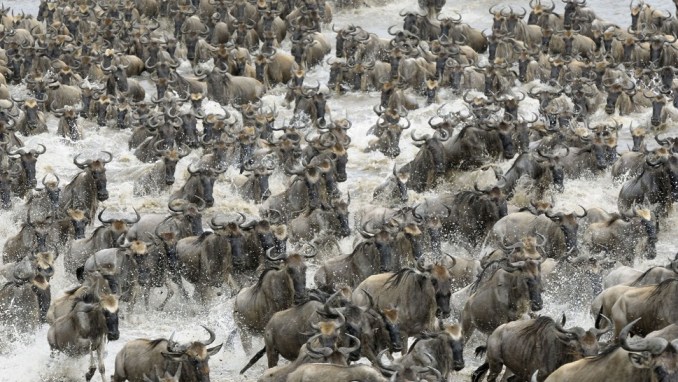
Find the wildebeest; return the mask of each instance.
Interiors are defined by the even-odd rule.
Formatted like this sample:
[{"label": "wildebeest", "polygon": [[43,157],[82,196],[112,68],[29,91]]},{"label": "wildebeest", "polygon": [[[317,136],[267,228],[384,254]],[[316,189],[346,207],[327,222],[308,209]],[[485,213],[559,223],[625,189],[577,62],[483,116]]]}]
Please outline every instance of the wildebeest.
[{"label": "wildebeest", "polygon": [[614,322],[615,326],[615,335],[619,336],[621,329],[625,327],[628,323],[637,318],[642,318],[639,325],[637,322],[633,329],[633,333],[645,335],[655,330],[657,330],[677,321],[678,316],[672,304],[665,304],[664,301],[670,301],[678,294],[678,279],[673,278],[661,282],[660,284],[643,286],[630,289],[620,295],[611,310],[611,318]]},{"label": "wildebeest", "polygon": [[112,377],[112,382],[145,382],[144,378],[155,373],[164,373],[181,374],[181,381],[210,381],[209,358],[219,352],[222,346],[221,344],[210,348],[208,346],[214,342],[216,336],[213,331],[203,326],[208,331],[210,338],[206,341],[195,341],[184,344],[179,343],[173,340],[173,335],[168,339],[161,338],[153,340],[143,339],[138,339],[127,342],[116,356],[115,363],[115,371]]},{"label": "wildebeest", "polygon": [[[89,370],[86,375],[86,380],[90,381],[97,369],[101,375],[103,381],[106,381],[104,359],[106,340],[115,340],[119,339],[118,322],[118,299],[113,295],[99,296],[93,293],[86,293],[75,301],[70,312],[63,316],[57,318],[50,327],[48,333],[48,340],[50,347],[53,351],[59,351],[71,356],[81,357],[90,354],[90,363]],[[94,355],[96,351],[97,363],[95,363]]]},{"label": "wildebeest", "polygon": [[488,338],[486,347],[479,347],[475,353],[486,352],[487,361],[473,373],[473,382],[481,381],[485,373],[489,370],[488,382],[495,381],[498,377],[504,365],[519,379],[526,380],[537,370],[537,381],[543,381],[551,373],[562,365],[585,357],[596,356],[599,350],[598,337],[611,330],[610,324],[605,331],[594,327],[588,330],[578,327],[567,329],[563,327],[565,323],[565,314],[562,321],[558,322],[547,316],[541,316],[535,319],[515,321],[504,324],[498,327]]},{"label": "wildebeest", "polygon": [[495,249],[515,243],[528,235],[535,236],[540,233],[546,240],[543,250],[546,257],[557,259],[577,253],[578,249],[577,242],[578,229],[579,225],[578,220],[586,216],[586,208],[581,216],[575,212],[565,214],[561,212],[556,213],[548,212],[543,215],[536,216],[529,212],[518,212],[510,214],[498,221],[489,233],[488,241]]},{"label": "wildebeest", "polygon": [[617,214],[604,216],[605,220],[594,221],[589,225],[584,233],[583,241],[585,246],[596,252],[607,252],[612,259],[619,259],[624,265],[631,265],[637,254],[641,254],[648,258],[654,258],[656,254],[657,230],[657,222],[653,219],[650,211],[645,209],[634,209],[632,214]]},{"label": "wildebeest", "polygon": [[378,308],[398,306],[401,337],[405,339],[424,330],[434,330],[436,326],[436,317],[448,318],[450,314],[451,279],[447,268],[439,264],[424,266],[418,261],[419,271],[409,268],[404,268],[396,273],[383,273],[370,276],[358,285],[351,299],[357,306],[369,306],[369,296],[373,297]]},{"label": "wildebeest", "polygon": [[637,205],[642,205],[648,207],[651,211],[655,213],[658,219],[663,219],[667,217],[671,205],[678,189],[675,185],[676,173],[675,169],[678,159],[669,155],[665,152],[655,158],[645,158],[642,172],[633,178],[624,183],[620,191],[617,203],[619,211],[628,211]]},{"label": "wildebeest", "polygon": [[541,294],[542,290],[541,277],[541,261],[530,259],[507,264],[496,269],[486,282],[477,281],[473,289],[473,293],[466,302],[461,315],[462,329],[464,336],[464,341],[467,342],[476,328],[483,333],[489,334],[502,324],[520,319],[524,315],[531,311],[535,312],[541,310],[543,305]]},{"label": "wildebeest", "polygon": [[200,168],[196,170],[191,169],[189,165],[188,170],[190,174],[184,185],[170,196],[170,201],[177,199],[183,199],[193,203],[205,203],[208,208],[214,205],[213,189],[216,178],[221,174],[226,171],[226,168],[218,169],[208,169]]},{"label": "wildebeest", "polygon": [[441,321],[438,330],[419,334],[407,352],[393,364],[388,366],[378,363],[380,370],[395,381],[426,380],[433,378],[438,381],[449,380],[452,371],[459,371],[464,368],[463,347],[463,339],[460,324],[443,325]]},{"label": "wildebeest", "polygon": [[629,341],[627,337],[637,320],[623,327],[619,334],[620,346],[612,346],[596,357],[588,357],[562,366],[551,374],[545,382],[563,382],[570,381],[593,382],[603,380],[664,381],[675,379],[678,375],[677,359],[678,347],[678,341],[670,342],[664,338],[641,339],[634,341]]},{"label": "wildebeest", "polygon": [[134,187],[134,195],[144,195],[167,190],[174,184],[176,165],[179,160],[190,153],[190,149],[185,146],[178,149],[158,150],[161,155],[161,159],[153,165],[148,167],[142,174],[135,178]]},{"label": "wildebeest", "polygon": [[62,212],[68,209],[81,209],[85,211],[90,223],[94,221],[94,216],[97,210],[98,202],[107,200],[109,196],[107,188],[107,182],[105,164],[109,163],[113,157],[110,152],[104,151],[109,159],[101,159],[78,161],[80,154],[76,155],[73,159],[73,163],[83,171],[74,177],[69,184],[64,187],[60,203]]},{"label": "wildebeest", "polygon": [[296,253],[289,253],[275,258],[267,256],[268,260],[275,262],[282,261],[282,267],[271,267],[263,271],[255,285],[242,289],[236,297],[234,304],[234,313],[235,321],[241,335],[241,339],[246,352],[251,350],[251,341],[248,331],[262,332],[266,324],[274,313],[288,308],[294,304],[302,301],[306,297],[306,267],[305,258],[315,256],[316,254],[303,255]]},{"label": "wildebeest", "polygon": [[[7,281],[0,290],[0,322],[4,325],[14,327],[18,333],[29,333],[35,330],[44,319],[49,305],[49,299],[45,300],[45,293],[49,296],[50,291],[49,279],[40,268],[38,257],[34,260],[28,258],[16,263],[6,263],[0,271]],[[44,267],[50,264],[43,264]]]},{"label": "wildebeest", "polygon": [[72,243],[70,250],[65,256],[64,261],[64,269],[70,273],[75,273],[78,268],[83,266],[88,257],[92,254],[102,249],[118,247],[119,243],[124,242],[124,236],[128,231],[129,226],[137,223],[141,218],[140,214],[135,210],[136,217],[132,219],[125,218],[121,219],[106,218],[102,217],[107,208],[103,208],[97,216],[102,225],[96,228],[88,238],[76,240]]}]

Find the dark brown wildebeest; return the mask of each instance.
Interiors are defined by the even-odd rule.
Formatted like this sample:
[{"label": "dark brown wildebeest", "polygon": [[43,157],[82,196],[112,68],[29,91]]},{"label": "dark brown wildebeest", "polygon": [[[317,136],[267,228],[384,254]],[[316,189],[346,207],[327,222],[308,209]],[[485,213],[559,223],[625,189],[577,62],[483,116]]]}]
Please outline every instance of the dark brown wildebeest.
[{"label": "dark brown wildebeest", "polygon": [[615,336],[619,336],[620,330],[633,320],[637,318],[643,318],[640,322],[635,324],[633,330],[634,334],[644,335],[678,321],[678,309],[672,304],[667,304],[666,301],[673,301],[678,295],[678,278],[674,278],[663,281],[656,285],[648,285],[630,289],[622,293],[614,304],[611,309],[611,318],[615,324]]}]

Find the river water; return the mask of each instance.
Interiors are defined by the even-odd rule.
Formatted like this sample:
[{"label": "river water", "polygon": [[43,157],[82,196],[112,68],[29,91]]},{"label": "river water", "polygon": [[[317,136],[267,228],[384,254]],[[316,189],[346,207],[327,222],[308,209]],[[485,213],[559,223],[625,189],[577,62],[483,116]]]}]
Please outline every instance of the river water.
[{"label": "river water", "polygon": [[[78,172],[71,159],[80,152],[85,157],[96,156],[100,150],[113,152],[114,160],[107,166],[109,199],[101,206],[128,211],[134,206],[142,213],[165,211],[168,196],[139,198],[132,194],[133,181],[145,164],[139,162],[126,147],[130,132],[97,127],[92,122],[82,121],[85,131],[85,139],[74,144],[55,136],[57,120],[52,116],[48,119],[49,133],[24,139],[28,148],[41,143],[48,148],[38,161],[38,180],[46,173],[57,173],[63,181],[69,180]],[[216,330],[217,343],[224,342],[234,327],[232,316],[232,300],[224,295],[214,297],[212,304],[204,308],[176,297],[162,313],[152,309],[146,312],[141,303],[133,313],[127,313],[124,305],[119,340],[107,344],[106,375],[113,374],[115,355],[127,341],[137,338],[153,338],[166,337],[176,330],[178,340],[205,339],[207,334],[198,325],[205,325]],[[370,207],[372,191],[390,172],[394,162],[377,153],[363,153],[369,139],[365,134],[376,119],[372,109],[379,99],[379,93],[337,95],[329,101],[333,116],[346,116],[354,123],[349,133],[353,143],[349,150],[348,181],[339,185],[343,193],[350,191],[352,202],[350,209],[352,213]],[[60,355],[51,358],[46,336],[48,327],[44,325],[33,335],[16,342],[7,342],[7,329],[0,336],[0,381],[14,382],[63,381],[80,381],[87,368],[87,358],[73,360]],[[616,211],[616,201],[621,185],[613,183],[609,174],[593,178],[574,180],[566,179],[564,194],[555,195],[555,208],[569,211],[579,204],[587,207],[601,207],[609,211]],[[386,38],[389,25],[403,25],[398,13],[402,9],[414,9],[416,1],[406,0],[371,3],[372,7],[334,13],[334,24],[340,28],[350,23]],[[567,296],[577,295],[577,281],[555,285],[545,292],[543,314],[558,316],[565,311],[569,322],[582,326],[593,325],[588,313],[591,289],[583,288],[578,299],[565,298],[561,291],[568,291]],[[225,346],[210,362],[212,381],[255,381],[265,368],[263,359],[244,376],[239,376],[238,371],[248,360],[237,338],[231,346]],[[218,212],[242,211],[250,216],[258,214],[258,207],[237,197],[234,186],[244,180],[236,171],[230,170],[215,184],[215,206],[206,213],[206,220]],[[442,12],[461,12],[465,21],[479,29],[491,27],[491,17],[486,10],[497,1],[478,0],[466,2],[449,1]],[[663,263],[676,252],[676,217],[672,214],[659,235],[657,260],[643,260],[635,265],[641,267]],[[630,23],[628,3],[614,0],[591,0],[589,5],[599,17],[625,27]],[[25,211],[21,200],[13,199],[14,210],[0,213],[0,244],[20,230],[18,221]],[[620,135],[620,152],[631,142],[627,126],[633,121],[635,126],[649,122],[649,111],[615,118],[625,126]],[[420,133],[430,133],[427,122],[440,105],[436,104],[411,112],[412,129]],[[473,349],[485,340],[477,334],[465,350],[467,366],[454,380],[468,380],[471,372],[481,361],[473,358]],[[64,275],[62,264],[58,259],[57,275],[52,281],[53,299],[75,283],[74,277]],[[280,120],[289,118],[291,111],[281,107],[284,89],[279,87],[269,92],[264,98],[265,105],[278,105]],[[395,161],[399,167],[414,158],[417,150],[406,133],[401,140],[401,154]],[[179,162],[174,190],[178,188],[188,176],[187,165],[198,160],[199,154],[195,152]],[[4,1],[13,10],[36,14],[38,1],[34,0]],[[327,82],[329,68],[324,64],[307,74],[307,83]],[[440,99],[452,109],[459,109],[461,101],[442,92]],[[273,176],[271,186],[274,194],[285,189],[282,176]],[[521,105],[521,113],[536,111],[537,102],[528,98]],[[674,10],[672,1],[648,1],[652,6]],[[351,250],[355,235],[340,241],[343,253]],[[460,248],[445,247],[451,254],[471,256]],[[592,118],[593,122],[609,120],[600,109]],[[15,86],[11,92],[20,96],[26,93],[25,86]],[[207,111],[219,109],[216,103],[207,100],[204,104]],[[153,306],[157,306],[162,297],[158,288],[152,300]],[[410,192],[411,203],[428,196]],[[144,81],[148,99],[154,91],[148,81]],[[312,282],[317,264],[310,267],[307,279]],[[334,33],[327,29],[324,34],[334,46]],[[499,165],[506,171],[512,162],[504,162]],[[562,11],[562,3],[558,2],[557,9]],[[454,185],[467,188],[473,185]],[[255,349],[263,343],[258,340]],[[185,63],[180,69],[188,70]]]}]

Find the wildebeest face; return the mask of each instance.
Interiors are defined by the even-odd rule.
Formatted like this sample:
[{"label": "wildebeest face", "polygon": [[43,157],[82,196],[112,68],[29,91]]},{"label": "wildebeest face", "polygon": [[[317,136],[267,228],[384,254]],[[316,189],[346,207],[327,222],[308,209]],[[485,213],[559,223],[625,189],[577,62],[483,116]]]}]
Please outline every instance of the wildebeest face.
[{"label": "wildebeest face", "polygon": [[297,254],[293,254],[288,256],[285,260],[286,266],[286,271],[292,282],[294,289],[294,298],[295,304],[303,301],[306,297],[306,265],[303,257]]},{"label": "wildebeest face", "polygon": [[524,280],[527,286],[532,311],[538,311],[542,309],[543,303],[541,294],[542,288],[541,282],[540,263],[534,260],[527,260],[525,264],[521,268]]},{"label": "wildebeest face", "polygon": [[94,181],[97,193],[97,199],[100,201],[104,201],[108,199],[109,195],[107,189],[107,180],[105,170],[104,163],[98,160],[91,162],[89,170]]},{"label": "wildebeest face", "polygon": [[450,309],[451,287],[451,278],[447,269],[443,265],[434,264],[430,271],[430,279],[435,291],[435,298],[437,307],[436,312],[436,317],[447,318],[450,316],[451,308]]},{"label": "wildebeest face", "polygon": [[175,151],[166,153],[163,157],[165,173],[164,175],[165,179],[165,184],[170,185],[174,184],[175,180],[174,173],[175,175],[176,165],[178,161],[178,155]]},{"label": "wildebeest face", "polygon": [[505,159],[511,159],[515,154],[511,128],[500,128],[498,131],[499,138],[501,142]]},{"label": "wildebeest face", "polygon": [[203,231],[202,226],[202,216],[200,212],[197,208],[193,206],[189,206],[184,212],[183,216],[185,221],[187,222],[191,230],[191,234],[197,236],[201,235]]},{"label": "wildebeest face", "polygon": [[665,105],[666,105],[666,101],[662,95],[661,97],[657,97],[652,100],[652,106],[651,125],[655,127],[661,125],[661,119],[662,111]]},{"label": "wildebeest face", "polygon": [[213,185],[216,179],[212,174],[200,174],[200,183],[202,187],[202,192],[203,196],[202,197],[205,202],[207,207],[211,207],[214,205],[213,190]]},{"label": "wildebeest face", "polygon": [[35,129],[40,123],[38,105],[37,107],[37,103],[34,107],[30,107],[26,106],[24,112],[25,110],[26,120],[26,125],[31,129]]},{"label": "wildebeest face", "polygon": [[405,30],[415,34],[418,34],[419,31],[416,29],[417,15],[416,15],[412,13],[408,13],[405,17],[404,19],[403,30]]}]

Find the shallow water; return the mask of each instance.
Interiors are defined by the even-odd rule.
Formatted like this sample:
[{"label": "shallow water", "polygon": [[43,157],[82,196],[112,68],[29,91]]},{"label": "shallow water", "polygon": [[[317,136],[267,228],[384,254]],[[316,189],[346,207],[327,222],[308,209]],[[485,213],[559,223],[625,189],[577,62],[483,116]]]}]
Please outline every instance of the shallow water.
[{"label": "shallow water", "polygon": [[[48,151],[38,159],[38,180],[46,173],[57,173],[64,182],[77,173],[71,157],[82,152],[84,157],[96,156],[98,151],[107,150],[113,153],[114,159],[107,167],[110,198],[101,206],[129,211],[135,206],[141,213],[165,211],[168,196],[139,198],[132,194],[133,179],[146,164],[141,163],[126,149],[130,132],[97,127],[90,122],[81,122],[85,128],[85,140],[74,144],[55,137],[56,120],[52,116],[48,121],[50,133],[24,139],[26,146],[31,147],[39,143],[45,144]],[[212,304],[206,309],[175,297],[164,312],[146,311],[140,303],[134,313],[125,313],[120,324],[121,339],[107,344],[106,375],[112,375],[115,355],[128,340],[142,337],[149,338],[167,337],[175,330],[179,340],[204,339],[206,334],[199,325],[205,325],[217,331],[217,343],[224,342],[233,329],[232,302],[226,295],[214,297]],[[370,207],[372,191],[390,172],[394,162],[377,153],[363,153],[368,141],[366,132],[376,119],[372,110],[380,95],[373,92],[368,94],[356,93],[333,97],[329,102],[333,115],[350,118],[354,126],[349,132],[353,143],[349,150],[348,181],[339,185],[342,192],[351,191],[351,213]],[[47,326],[43,326],[35,334],[19,342],[7,342],[6,336],[0,335],[0,381],[80,381],[86,369],[87,358],[72,360],[59,354],[52,360],[46,338]],[[555,196],[555,209],[570,210],[579,204],[587,207],[601,207],[609,211],[616,211],[616,199],[621,185],[613,183],[609,174],[591,179],[566,180],[565,192]],[[334,24],[339,27],[352,23],[384,37],[389,26],[403,24],[397,12],[417,4],[411,0],[400,0],[357,10],[335,12]],[[578,291],[578,282],[562,283],[544,292],[545,307],[541,313],[556,316],[566,312],[570,323],[588,327],[593,323],[588,314],[589,290],[580,290],[581,301],[563,298],[561,292],[567,288],[568,296]],[[212,381],[242,381],[255,380],[265,368],[263,359],[244,376],[236,374],[248,359],[236,338],[232,347],[227,346],[210,361]],[[242,211],[251,216],[258,214],[258,206],[242,201],[235,191],[234,184],[243,181],[236,171],[230,170],[215,184],[215,207],[206,212],[206,219],[219,212]],[[448,2],[443,12],[460,11],[466,22],[477,28],[489,28],[492,20],[486,10],[497,1],[480,0],[471,2]],[[657,260],[640,261],[637,266],[663,263],[677,251],[676,232],[676,218],[674,213],[659,235]],[[614,0],[596,0],[589,3],[600,17],[626,27],[630,21],[628,3]],[[14,198],[12,211],[0,213],[0,245],[19,230],[16,222],[23,212],[22,201]],[[411,112],[412,129],[422,133],[431,133],[427,122],[440,105],[433,105]],[[620,136],[620,152],[630,143],[628,124],[647,123],[649,111],[616,118],[625,125]],[[465,380],[480,362],[472,357],[473,349],[484,340],[478,335],[468,345],[465,353],[467,366],[455,380]],[[281,106],[284,89],[276,88],[263,98],[266,105],[278,105],[279,120],[289,119],[291,111]],[[408,134],[404,134],[400,144],[401,154],[395,161],[399,167],[412,159],[417,151]],[[72,276],[64,276],[61,263],[52,282],[53,299],[75,282]],[[178,189],[187,177],[186,167],[200,156],[195,152],[179,162],[174,190]],[[15,10],[35,13],[38,4],[36,0],[3,2]],[[324,65],[310,71],[306,83],[327,82],[328,68]],[[449,97],[443,92],[441,99],[452,109],[460,109],[461,100]],[[282,176],[273,176],[271,184],[273,193],[284,190]],[[536,101],[527,99],[521,104],[521,114],[536,110]],[[654,6],[674,10],[671,1],[648,1]],[[350,251],[354,236],[340,241],[343,252]],[[607,120],[607,116],[599,110],[593,117],[593,122]],[[163,296],[157,288],[151,304],[157,306]],[[219,110],[215,102],[204,102],[206,110]],[[462,249],[448,247],[451,253],[468,256]],[[14,94],[25,94],[25,86],[12,88]],[[327,29],[324,34],[334,45],[334,33]],[[315,265],[309,268],[308,280],[313,281]],[[427,195],[410,194],[412,201],[420,200]],[[499,165],[506,171],[512,162],[504,162]],[[145,81],[148,96],[152,95],[152,88]],[[262,341],[256,341],[254,347],[258,348]],[[558,10],[562,10],[562,4],[558,2]]]}]

